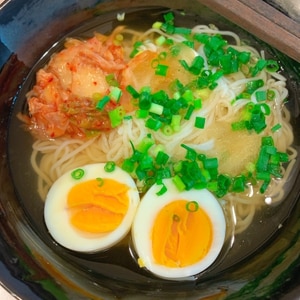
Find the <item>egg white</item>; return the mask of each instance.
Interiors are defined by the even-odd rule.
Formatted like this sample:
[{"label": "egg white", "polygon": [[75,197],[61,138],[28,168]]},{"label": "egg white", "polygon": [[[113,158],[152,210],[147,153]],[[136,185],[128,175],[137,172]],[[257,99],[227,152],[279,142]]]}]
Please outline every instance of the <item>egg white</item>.
[{"label": "egg white", "polygon": [[[174,280],[177,279],[184,279],[201,272],[210,266],[217,258],[223,246],[226,232],[226,222],[223,210],[217,199],[207,189],[198,190],[194,190],[179,192],[173,183],[171,179],[167,179],[163,182],[167,188],[167,192],[159,196],[155,195],[161,188],[161,186],[155,185],[150,188],[143,198],[138,208],[132,227],[132,233],[133,245],[137,255],[143,266],[158,277]],[[154,221],[157,215],[162,208],[169,203],[179,199],[190,201],[198,201],[199,207],[204,210],[211,220],[213,233],[211,248],[205,257],[198,262],[190,266],[174,268],[161,265],[156,263],[152,251],[152,245],[151,234]]]},{"label": "egg white", "polygon": [[[106,249],[119,242],[129,232],[140,198],[135,183],[130,175],[117,166],[113,172],[106,172],[104,169],[104,163],[86,165],[81,167],[85,173],[81,179],[74,179],[71,175],[72,170],[66,173],[56,180],[49,191],[45,202],[44,213],[44,220],[49,232],[55,241],[66,248],[76,251],[85,252],[93,252]],[[120,225],[114,230],[110,232],[101,234],[88,233],[84,233],[72,226],[69,220],[70,216],[67,207],[67,197],[70,190],[75,185],[84,181],[90,180],[97,178],[108,178],[113,179],[130,187],[128,191],[129,200],[128,211]]]}]

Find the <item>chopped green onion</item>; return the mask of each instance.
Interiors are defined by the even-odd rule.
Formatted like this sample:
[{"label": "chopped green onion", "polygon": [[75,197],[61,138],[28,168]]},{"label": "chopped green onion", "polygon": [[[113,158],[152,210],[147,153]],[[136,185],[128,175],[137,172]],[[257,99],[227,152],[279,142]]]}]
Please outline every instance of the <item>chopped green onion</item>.
[{"label": "chopped green onion", "polygon": [[187,35],[191,34],[192,30],[190,28],[180,27],[175,27],[174,30],[174,34],[178,34]]},{"label": "chopped green onion", "polygon": [[268,172],[257,172],[256,177],[257,180],[270,181],[271,178],[271,174]]},{"label": "chopped green onion", "polygon": [[257,75],[258,73],[264,69],[267,64],[267,61],[263,59],[259,59],[255,65],[255,66],[250,68],[250,72],[253,77]]},{"label": "chopped green onion", "polygon": [[129,173],[132,173],[134,170],[135,166],[133,162],[132,163],[131,159],[125,159],[122,164],[121,168],[125,171]]},{"label": "chopped green onion", "polygon": [[275,99],[275,95],[276,95],[274,90],[267,90],[267,100],[271,101]]},{"label": "chopped green onion", "polygon": [[104,182],[104,179],[99,177],[96,178],[96,179],[98,183],[98,185],[99,187],[103,186]]},{"label": "chopped green onion", "polygon": [[155,74],[160,76],[164,76],[164,78],[167,74],[167,73],[169,66],[161,64],[158,64],[155,70]]},{"label": "chopped green onion", "polygon": [[177,57],[181,51],[181,47],[178,45],[177,44],[173,45],[170,49],[170,52],[173,57]]},{"label": "chopped green onion", "polygon": [[237,96],[236,96],[235,100],[246,99],[250,99],[251,97],[251,95],[249,93],[243,92],[242,93]]},{"label": "chopped green onion", "polygon": [[151,103],[149,110],[149,112],[151,112],[158,115],[162,115],[164,108],[162,105],[154,103]]},{"label": "chopped green onion", "polygon": [[251,120],[250,120],[248,129],[254,129],[257,134],[261,133],[267,126],[265,122],[265,117],[263,113],[258,111],[254,111],[256,112],[252,112],[251,116]]},{"label": "chopped green onion", "polygon": [[233,60],[231,55],[229,54],[225,54],[220,57],[220,65],[222,68],[225,74],[228,74],[233,73],[232,70],[232,62]]},{"label": "chopped green onion", "polygon": [[149,114],[149,111],[147,110],[141,109],[139,109],[135,111],[135,114],[137,118],[142,119],[147,118]]},{"label": "chopped green onion", "polygon": [[142,153],[147,153],[147,152],[150,148],[152,146],[156,143],[155,142],[151,135],[148,135],[144,137],[141,141],[136,148],[136,149]]},{"label": "chopped green onion", "polygon": [[165,165],[167,162],[169,158],[169,155],[162,151],[159,151],[157,154],[156,159],[156,163],[159,165]]},{"label": "chopped green onion", "polygon": [[109,111],[108,113],[110,120],[112,128],[114,128],[122,124],[123,119],[125,115],[125,111],[123,107],[121,105],[113,110]]},{"label": "chopped green onion", "polygon": [[186,100],[187,102],[191,102],[194,101],[194,96],[192,90],[188,89],[189,90],[186,90],[182,96],[182,98]]},{"label": "chopped green onion", "polygon": [[260,188],[260,193],[264,194],[268,187],[270,183],[270,180],[266,180],[266,182],[265,180]]},{"label": "chopped green onion", "polygon": [[174,25],[166,23],[163,23],[160,29],[164,32],[166,32],[168,34],[173,34],[175,29]]},{"label": "chopped green onion", "polygon": [[208,87],[209,87],[210,90],[214,90],[218,85],[218,83],[217,82],[213,82],[211,83],[210,83]]},{"label": "chopped green onion", "polygon": [[171,124],[171,126],[175,132],[181,131],[180,130],[181,126],[180,125],[181,119],[181,115],[172,115]]},{"label": "chopped green onion", "polygon": [[110,97],[106,95],[107,96],[105,96],[99,101],[98,102],[96,105],[96,109],[101,110],[103,110],[106,105],[110,100]]},{"label": "chopped green onion", "polygon": [[187,152],[186,153],[185,158],[189,160],[194,161],[197,159],[197,152],[192,148],[184,144],[181,144],[181,147],[185,148]]},{"label": "chopped green onion", "polygon": [[266,145],[265,147],[264,145],[265,152],[268,154],[272,155],[277,153],[277,148],[274,146],[270,145]]},{"label": "chopped green onion", "polygon": [[143,45],[144,44],[140,41],[136,41],[138,42],[134,42],[136,43],[134,44],[132,52],[130,54],[130,58],[132,58],[138,54],[139,52],[139,47]]},{"label": "chopped green onion", "polygon": [[133,98],[137,98],[139,97],[139,93],[134,89],[135,88],[130,85],[129,84],[126,88],[126,90],[130,93]]},{"label": "chopped green onion", "polygon": [[139,100],[139,108],[143,110],[149,110],[151,106],[152,102],[151,95],[151,93],[147,91],[143,91],[140,93]]},{"label": "chopped green onion", "polygon": [[145,125],[146,127],[155,131],[159,130],[162,127],[163,123],[159,120],[152,118],[150,118],[146,120]]},{"label": "chopped green onion", "polygon": [[261,146],[261,147],[258,158],[256,164],[256,168],[258,172],[262,172],[267,170],[269,159],[269,155],[266,151],[266,146]]},{"label": "chopped green onion", "polygon": [[184,117],[185,120],[189,120],[195,108],[193,105],[189,105],[188,108],[188,109]]},{"label": "chopped green onion", "polygon": [[289,159],[287,153],[277,152],[272,136],[265,136],[267,137],[262,137],[261,142],[261,146],[258,158],[256,165],[256,179],[264,181],[260,189],[260,193],[264,193],[268,186],[271,180],[272,175],[278,178],[282,178],[280,163],[283,162],[287,162]]},{"label": "chopped green onion", "polygon": [[169,136],[173,134],[175,130],[172,126],[168,125],[164,125],[162,128],[162,131],[164,135]]},{"label": "chopped green onion", "polygon": [[222,197],[227,193],[231,184],[231,179],[230,177],[226,175],[220,174],[217,179],[218,183],[218,189],[216,193],[217,197],[221,198]]},{"label": "chopped green onion", "polygon": [[166,41],[166,37],[165,37],[161,35],[162,36],[160,36],[155,40],[155,44],[158,46],[162,46]]},{"label": "chopped green onion", "polygon": [[138,166],[141,170],[146,171],[146,170],[148,171],[153,169],[153,159],[150,155],[146,154],[144,154],[142,158],[139,162],[139,166]]},{"label": "chopped green onion", "polygon": [[172,179],[173,182],[178,190],[181,191],[185,190],[186,187],[184,183],[180,177],[180,176],[176,174]]},{"label": "chopped green onion", "polygon": [[289,157],[287,153],[279,152],[278,153],[280,158],[280,162],[288,162],[289,161]]},{"label": "chopped green onion", "polygon": [[167,188],[163,183],[162,186],[160,190],[155,194],[158,196],[160,196],[166,193],[167,192]]},{"label": "chopped green onion", "polygon": [[77,180],[81,179],[84,175],[85,173],[83,169],[79,168],[74,170],[71,172],[71,177],[76,180]]},{"label": "chopped green onion", "polygon": [[152,28],[156,29],[160,29],[160,27],[161,27],[163,23],[158,21],[154,23],[153,22]]},{"label": "chopped green onion", "polygon": [[189,71],[189,67],[188,63],[184,60],[179,60],[180,64],[182,65],[185,70]]},{"label": "chopped green onion", "polygon": [[239,52],[238,57],[238,59],[241,63],[246,64],[250,61],[251,54],[252,53],[248,52],[242,51],[244,52]]},{"label": "chopped green onion", "polygon": [[106,162],[106,163],[104,167],[104,169],[106,172],[110,172],[109,173],[114,171],[116,167],[116,166],[115,162],[111,161],[110,161]]},{"label": "chopped green onion", "polygon": [[205,123],[206,119],[203,117],[198,117],[198,115],[195,119],[195,121],[194,125],[196,128],[203,129],[205,127]]},{"label": "chopped green onion", "polygon": [[189,70],[192,74],[197,75],[199,75],[204,65],[204,60],[202,56],[196,56],[193,60],[189,68]]},{"label": "chopped green onion", "polygon": [[105,79],[108,84],[108,85],[117,87],[118,85],[119,87],[119,84],[117,80],[116,79],[114,74],[110,74],[106,75]]},{"label": "chopped green onion", "polygon": [[207,183],[206,187],[209,191],[214,192],[216,192],[218,189],[218,182],[216,181],[211,181]]},{"label": "chopped green onion", "polygon": [[185,40],[181,43],[192,49],[194,49],[194,42],[189,40]]},{"label": "chopped green onion", "polygon": [[167,93],[163,90],[160,90],[152,94],[152,96],[153,102],[161,104],[169,101],[169,97]]},{"label": "chopped green onion", "polygon": [[161,60],[165,60],[167,56],[167,52],[165,51],[161,52],[160,52],[158,56],[158,59]]},{"label": "chopped green onion", "polygon": [[218,159],[216,158],[206,158],[205,160],[204,158],[203,164],[206,170],[207,169],[214,169],[218,168]]},{"label": "chopped green onion", "polygon": [[280,154],[279,156],[278,152],[270,156],[269,160],[269,164],[274,165],[279,165],[280,163]]},{"label": "chopped green onion", "polygon": [[207,44],[209,40],[209,38],[210,38],[208,34],[200,33],[195,33],[193,37],[194,39],[195,40],[203,44]]},{"label": "chopped green onion", "polygon": [[266,65],[266,69],[267,71],[272,73],[273,72],[277,72],[279,70],[279,66],[277,61],[273,60],[267,60]]},{"label": "chopped green onion", "polygon": [[278,123],[272,127],[271,130],[273,132],[275,132],[279,130],[280,128],[281,130],[282,125],[279,123]]},{"label": "chopped green onion", "polygon": [[201,99],[195,99],[193,104],[196,110],[200,109],[202,107],[202,103]]},{"label": "chopped green onion", "polygon": [[118,103],[122,95],[122,93],[121,89],[117,87],[112,87],[114,88],[111,88],[109,96],[112,100]]},{"label": "chopped green onion", "polygon": [[152,175],[156,173],[152,171],[154,170],[150,170],[150,172],[149,170],[147,176],[144,181],[145,185],[144,189],[146,189],[150,188],[153,184],[157,183],[158,184],[162,184],[162,181],[157,180],[157,182],[155,176]]},{"label": "chopped green onion", "polygon": [[270,115],[271,111],[271,109],[269,105],[265,103],[261,103],[263,104],[259,104],[258,106],[263,114],[266,115]]},{"label": "chopped green onion", "polygon": [[198,202],[194,201],[191,201],[187,202],[186,206],[186,210],[190,212],[195,212],[199,209],[199,205]]},{"label": "chopped green onion", "polygon": [[239,192],[244,192],[245,188],[245,176],[241,175],[239,176],[237,176],[233,178],[232,191],[234,192],[241,193]]},{"label": "chopped green onion", "polygon": [[232,130],[235,131],[242,130],[246,129],[246,122],[244,121],[236,121],[238,122],[233,122],[231,125]]},{"label": "chopped green onion", "polygon": [[141,169],[139,165],[135,170],[135,173],[137,177],[140,181],[144,180],[146,177],[146,171]]},{"label": "chopped green onion", "polygon": [[267,91],[263,90],[259,90],[261,91],[256,91],[255,94],[256,99],[258,102],[267,100]]},{"label": "chopped green onion", "polygon": [[249,94],[251,94],[256,90],[264,85],[264,81],[261,79],[256,79],[258,80],[253,80],[246,83],[246,88],[245,92]]},{"label": "chopped green onion", "polygon": [[203,100],[207,99],[207,97],[208,99],[211,93],[211,90],[207,89],[209,88],[204,88],[202,89],[197,89],[195,93],[197,97]]},{"label": "chopped green onion", "polygon": [[123,120],[131,120],[134,118],[130,115],[127,115],[123,117]]},{"label": "chopped green onion", "polygon": [[170,38],[167,38],[165,42],[166,45],[170,46],[174,45],[174,40]]},{"label": "chopped green onion", "polygon": [[225,73],[221,70],[220,70],[216,71],[217,72],[211,74],[209,77],[210,82],[214,82],[221,78],[224,74]]},{"label": "chopped green onion", "polygon": [[272,137],[273,136],[264,136],[266,137],[262,137],[261,142],[262,146],[274,146],[274,141]]},{"label": "chopped green onion", "polygon": [[222,48],[223,46],[227,45],[227,41],[220,36],[219,35],[215,35],[211,37],[209,41],[209,45],[212,49],[216,51],[218,49]]},{"label": "chopped green onion", "polygon": [[173,23],[175,18],[173,13],[171,12],[169,12],[165,14],[164,13],[163,17],[166,23],[174,24]]},{"label": "chopped green onion", "polygon": [[277,178],[282,178],[283,176],[281,172],[280,164],[272,164],[270,163],[268,167],[268,172],[272,175]]},{"label": "chopped green onion", "polygon": [[246,170],[252,173],[255,171],[255,164],[253,162],[249,162],[249,164],[248,162],[245,168]]},{"label": "chopped green onion", "polygon": [[202,70],[202,69],[204,65],[204,60],[202,56],[196,56],[193,60],[190,66],[188,64],[185,60],[179,60],[180,64],[184,67],[184,69],[195,75],[199,75]]},{"label": "chopped green onion", "polygon": [[176,174],[180,173],[183,167],[183,161],[177,161],[179,162],[175,162],[173,165],[173,169]]},{"label": "chopped green onion", "polygon": [[153,69],[157,68],[158,65],[160,61],[158,58],[156,58],[151,61],[151,66]]},{"label": "chopped green onion", "polygon": [[166,178],[170,178],[172,177],[172,173],[170,169],[170,167],[166,167],[166,166],[163,168],[158,169],[156,173],[157,175],[157,183],[159,183],[162,179]]}]

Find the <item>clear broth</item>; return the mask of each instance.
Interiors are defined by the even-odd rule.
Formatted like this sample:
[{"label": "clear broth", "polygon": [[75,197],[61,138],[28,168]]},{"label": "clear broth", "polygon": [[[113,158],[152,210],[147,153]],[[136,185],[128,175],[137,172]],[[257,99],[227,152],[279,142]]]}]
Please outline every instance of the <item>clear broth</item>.
[{"label": "clear broth", "polygon": [[[54,44],[40,59],[32,69],[25,81],[16,99],[12,108],[9,127],[8,144],[9,165],[17,197],[25,212],[31,226],[44,243],[64,259],[72,264],[77,268],[82,270],[96,282],[99,280],[103,281],[111,279],[118,280],[124,284],[133,284],[140,287],[151,284],[157,287],[163,285],[176,289],[177,282],[158,279],[139,267],[133,257],[130,235],[120,243],[109,250],[92,254],[82,254],[65,249],[53,241],[46,228],[43,215],[44,203],[37,193],[37,179],[30,163],[33,139],[30,133],[26,132],[17,117],[18,112],[27,113],[26,94],[34,84],[36,71],[45,65],[52,54],[62,49],[66,36]],[[296,203],[297,198],[292,198],[287,191],[286,199],[277,207],[267,207],[262,210],[258,211],[252,224],[243,234],[230,237],[220,256],[212,266],[191,281],[181,282],[181,287],[185,285],[189,287],[214,277],[222,273],[248,258],[270,242],[277,234],[281,225],[286,221]],[[125,21],[121,23],[116,19],[116,12],[96,17],[78,27],[67,35],[72,37],[87,38],[93,35],[95,31],[108,34],[117,26],[124,23],[130,27],[141,29],[150,27],[154,21],[160,18],[166,10],[162,9],[144,9],[126,12]],[[298,99],[297,85],[290,75],[288,86],[290,91],[289,108],[294,113],[292,117],[292,124],[297,126],[298,108]],[[176,13],[176,21],[179,26],[191,27],[197,24],[207,24],[206,16],[197,16],[186,14]],[[249,40],[256,48],[267,47],[266,45],[262,45],[251,36],[237,27],[232,29],[232,24],[218,24],[217,19],[215,25],[222,29],[235,31],[245,39]],[[293,174],[292,179],[286,186],[287,190],[291,191],[298,174]],[[300,135],[298,130],[295,134],[295,148],[299,143]],[[299,169],[299,159],[297,159],[294,173]],[[267,55],[272,55],[270,51],[266,48]]]}]

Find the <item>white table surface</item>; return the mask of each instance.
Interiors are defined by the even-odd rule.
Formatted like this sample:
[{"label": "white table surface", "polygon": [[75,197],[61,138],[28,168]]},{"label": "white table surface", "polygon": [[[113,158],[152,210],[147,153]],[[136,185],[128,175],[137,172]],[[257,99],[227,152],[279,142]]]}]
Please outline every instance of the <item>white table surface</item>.
[{"label": "white table surface", "polygon": [[15,300],[18,298],[13,297],[6,289],[1,286],[0,287],[0,299],[3,300]]}]

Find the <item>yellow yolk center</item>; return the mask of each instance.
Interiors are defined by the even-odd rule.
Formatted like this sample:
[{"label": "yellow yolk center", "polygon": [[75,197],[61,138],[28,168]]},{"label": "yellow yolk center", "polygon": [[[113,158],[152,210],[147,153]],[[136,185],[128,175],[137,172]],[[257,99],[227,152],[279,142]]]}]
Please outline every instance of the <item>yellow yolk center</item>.
[{"label": "yellow yolk center", "polygon": [[184,267],[196,263],[206,256],[211,246],[213,232],[212,231],[212,224],[209,217],[204,210],[199,207],[192,207],[193,203],[185,200],[177,200],[163,207],[163,208],[156,217],[152,231],[152,249],[155,261],[159,264],[169,267]]},{"label": "yellow yolk center", "polygon": [[102,179],[100,180],[94,179],[77,184],[71,189],[68,195],[67,203],[70,214],[70,221],[73,226],[80,230],[91,233],[104,233],[112,231],[119,226],[127,212],[129,204],[128,193],[127,194],[129,187],[112,179]]}]

